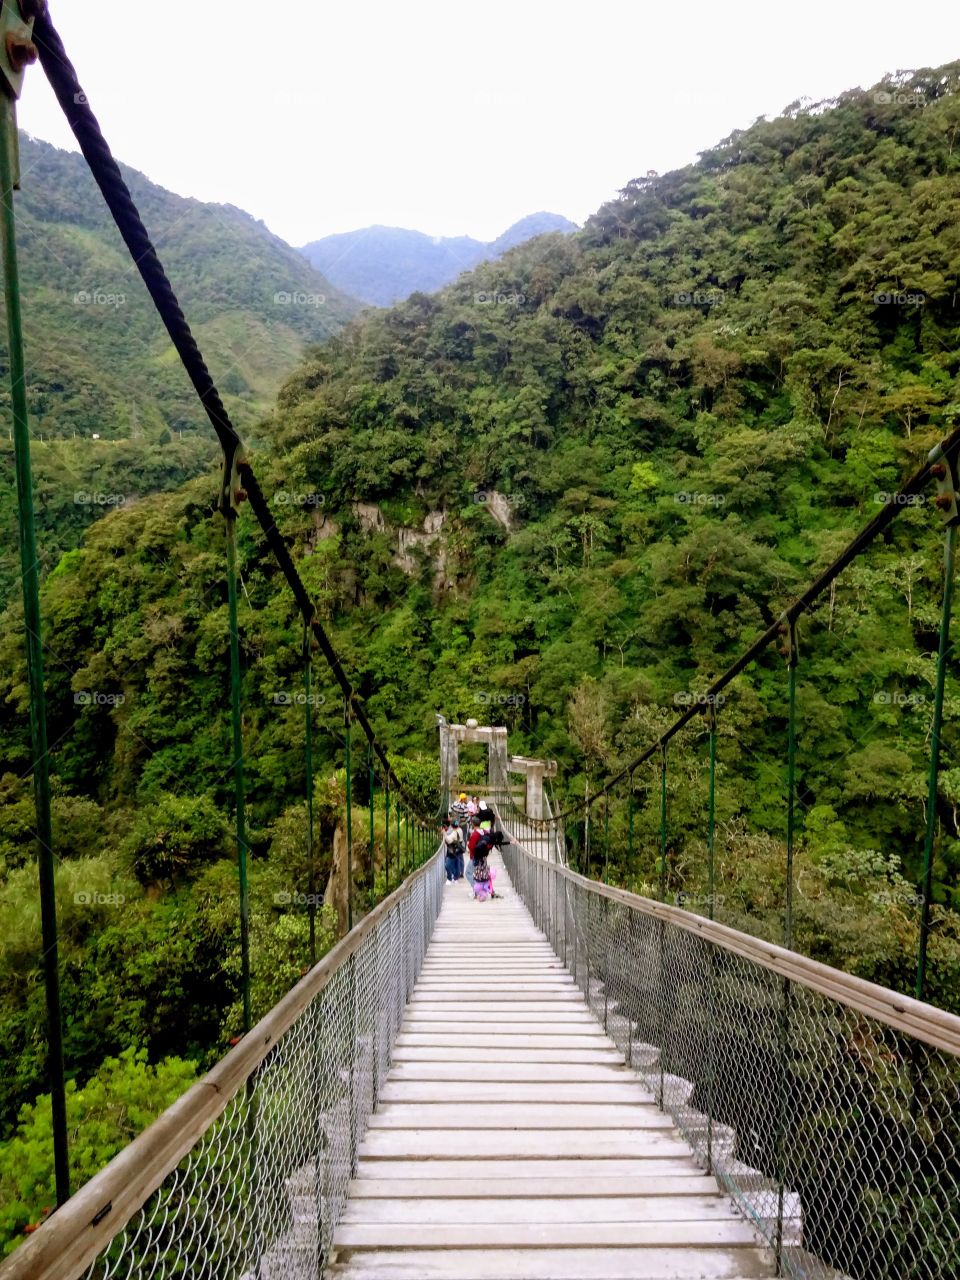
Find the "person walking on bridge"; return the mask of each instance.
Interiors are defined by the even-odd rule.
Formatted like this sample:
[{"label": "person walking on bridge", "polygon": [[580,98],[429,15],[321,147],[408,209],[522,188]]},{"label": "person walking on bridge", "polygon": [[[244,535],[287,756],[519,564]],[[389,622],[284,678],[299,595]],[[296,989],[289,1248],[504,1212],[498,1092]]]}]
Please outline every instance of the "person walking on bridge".
[{"label": "person walking on bridge", "polygon": [[466,829],[469,818],[466,793],[460,793],[458,799],[454,801],[450,808],[449,815],[452,821],[463,830]]},{"label": "person walking on bridge", "polygon": [[460,828],[450,823],[449,819],[445,819],[442,824],[442,831],[444,846],[446,879],[449,884],[458,878],[458,860],[457,855],[461,846],[460,837]]},{"label": "person walking on bridge", "polygon": [[466,877],[472,893],[474,892],[474,855],[477,845],[481,838],[481,833],[478,817],[472,817],[470,827],[470,833],[467,843]]}]

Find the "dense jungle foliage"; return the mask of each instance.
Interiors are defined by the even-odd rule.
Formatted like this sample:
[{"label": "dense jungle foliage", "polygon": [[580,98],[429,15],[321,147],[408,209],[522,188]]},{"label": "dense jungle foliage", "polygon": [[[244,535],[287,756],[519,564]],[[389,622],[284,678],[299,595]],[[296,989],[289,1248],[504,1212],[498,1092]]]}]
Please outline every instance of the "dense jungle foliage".
[{"label": "dense jungle foliage", "polygon": [[[254,461],[304,575],[381,734],[427,802],[437,787],[435,712],[508,724],[512,752],[557,759],[556,804],[576,804],[645,746],[836,554],[960,416],[955,380],[960,363],[960,62],[759,121],[714,147],[686,170],[634,180],[577,235],[540,237],[435,294],[363,317],[313,353],[283,389]],[[223,532],[213,471],[99,518],[47,576],[44,592],[69,1068],[80,1098],[104,1079],[140,1098],[144,1071],[164,1072],[164,1088],[217,1057],[238,1030],[236,871],[231,860],[227,637]],[[915,502],[805,619],[800,632],[796,947],[811,955],[906,992],[914,980],[934,666],[942,587],[942,520],[931,502]],[[253,520],[239,519],[245,721],[252,834],[253,964],[257,1013],[275,1001],[306,964],[306,915],[281,897],[306,885],[303,706],[298,706],[300,625]],[[0,619],[0,1033],[13,1067],[0,1080],[2,1227],[11,1243],[49,1200],[49,1159],[32,1103],[43,1088],[43,1033],[21,614],[14,602]],[[739,677],[719,713],[717,917],[777,940],[784,896],[786,669],[774,651]],[[960,776],[956,663],[948,678],[934,876],[936,902],[928,997],[960,1012]],[[706,748],[700,721],[670,753],[669,892],[704,910]],[[627,788],[594,810],[590,872],[655,892],[658,774],[650,766],[634,777],[634,851],[627,856]],[[344,800],[342,707],[319,659],[315,666],[321,874],[331,881]],[[359,891],[382,889],[384,869],[355,823]],[[324,946],[340,923],[329,904],[320,915]]]}]

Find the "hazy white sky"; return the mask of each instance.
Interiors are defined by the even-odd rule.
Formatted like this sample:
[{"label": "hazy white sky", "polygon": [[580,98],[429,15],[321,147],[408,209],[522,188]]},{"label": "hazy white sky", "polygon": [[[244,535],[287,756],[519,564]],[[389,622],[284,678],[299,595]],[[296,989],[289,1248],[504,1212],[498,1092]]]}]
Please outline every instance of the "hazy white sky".
[{"label": "hazy white sky", "polygon": [[[51,13],[115,154],[175,193],[242,206],[293,244],[374,223],[412,227],[434,235],[470,234],[488,240],[525,214],[546,208],[580,222],[632,177],[683,165],[728,133],[805,95],[818,100],[858,84],[872,85],[888,70],[936,65],[960,56],[960,4],[955,0],[810,0],[788,5],[771,0],[603,0],[484,0],[478,6],[452,0],[285,0],[205,0],[170,8],[136,0],[106,7],[88,0],[50,0]],[[73,140],[39,69],[32,69],[21,101],[20,122],[32,134],[64,147]]]}]

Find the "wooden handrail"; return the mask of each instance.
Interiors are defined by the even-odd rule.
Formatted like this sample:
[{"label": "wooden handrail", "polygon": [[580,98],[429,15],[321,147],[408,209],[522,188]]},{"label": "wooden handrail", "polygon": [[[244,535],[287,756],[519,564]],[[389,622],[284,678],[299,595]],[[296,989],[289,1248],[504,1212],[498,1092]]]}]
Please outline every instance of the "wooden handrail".
[{"label": "wooden handrail", "polygon": [[80,1189],[0,1265],[0,1280],[77,1280],[216,1121],[271,1050],[386,915],[411,891],[418,880],[436,869],[440,850],[381,903],[373,909],[278,1002],[237,1046]]},{"label": "wooden handrail", "polygon": [[951,1055],[960,1057],[960,1017],[909,996],[896,993],[884,987],[688,911],[594,881],[553,862],[545,862],[515,840],[513,847],[522,855],[548,867],[550,872],[595,893],[626,905],[647,916],[664,921],[727,952],[741,957],[800,986],[817,993]]}]

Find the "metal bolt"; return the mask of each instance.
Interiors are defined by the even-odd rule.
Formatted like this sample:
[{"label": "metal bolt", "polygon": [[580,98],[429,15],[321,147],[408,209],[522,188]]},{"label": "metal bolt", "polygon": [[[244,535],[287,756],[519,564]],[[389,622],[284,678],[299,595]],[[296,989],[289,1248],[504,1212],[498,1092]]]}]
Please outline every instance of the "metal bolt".
[{"label": "metal bolt", "polygon": [[238,504],[247,500],[248,495],[246,490],[242,488],[237,488],[234,492],[234,499]]},{"label": "metal bolt", "polygon": [[952,492],[939,494],[934,500],[934,505],[941,510],[949,510],[953,504],[955,495]]},{"label": "metal bolt", "polygon": [[778,652],[780,656],[786,658],[790,656],[790,650],[789,646],[784,645],[779,648]]},{"label": "metal bolt", "polygon": [[946,474],[946,465],[942,462],[936,462],[930,466],[930,474],[937,479],[943,478]]},{"label": "metal bolt", "polygon": [[8,60],[13,71],[18,74],[37,60],[38,54],[37,48],[28,37],[9,30],[5,37],[5,46]]}]

